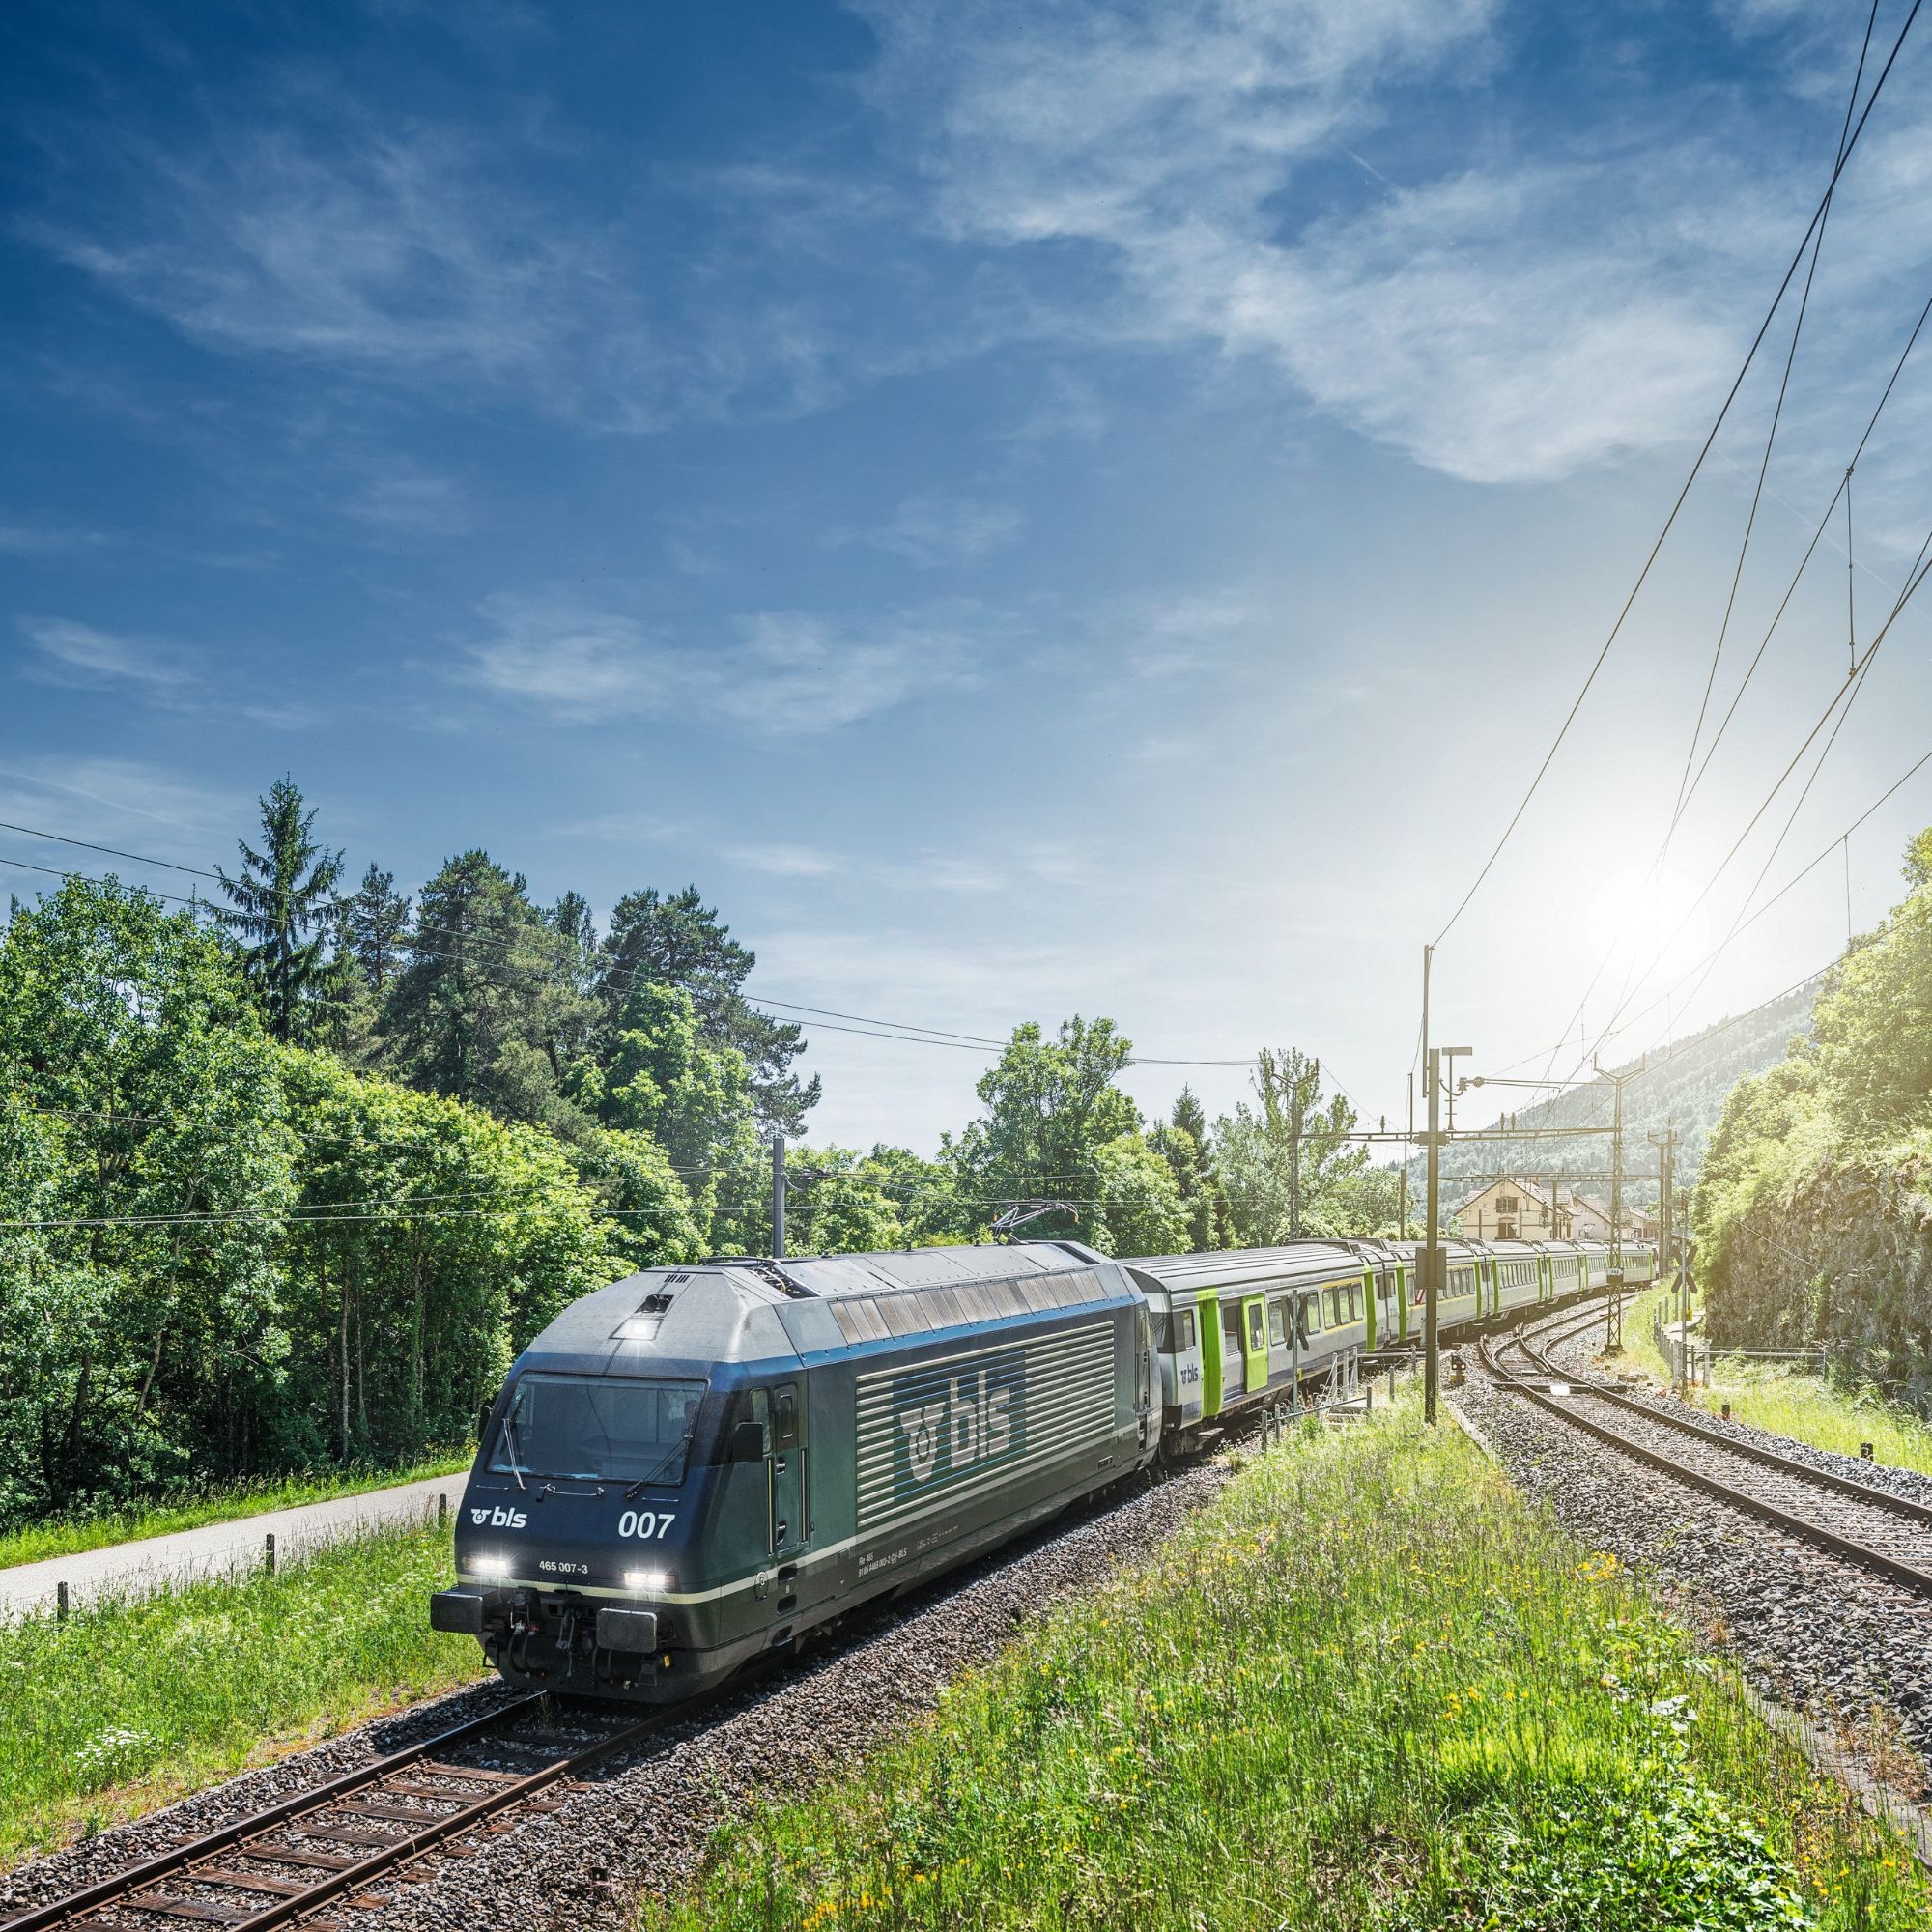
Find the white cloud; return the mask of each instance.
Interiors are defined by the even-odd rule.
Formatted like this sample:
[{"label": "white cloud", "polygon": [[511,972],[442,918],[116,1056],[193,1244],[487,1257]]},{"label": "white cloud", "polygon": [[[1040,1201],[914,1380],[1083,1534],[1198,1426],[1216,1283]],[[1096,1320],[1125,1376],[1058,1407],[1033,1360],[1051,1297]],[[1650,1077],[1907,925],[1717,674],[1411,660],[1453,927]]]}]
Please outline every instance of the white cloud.
[{"label": "white cloud", "polygon": [[481,610],[497,635],[472,648],[458,676],[500,696],[526,701],[560,724],[583,724],[615,717],[694,716],[760,737],[821,731],[848,724],[925,695],[969,688],[976,680],[967,640],[956,626],[911,617],[839,625],[818,615],[763,611],[738,619],[734,639],[709,649],[665,638],[632,619],[560,601],[499,596],[487,600]]},{"label": "white cloud", "polygon": [[548,836],[554,838],[642,844],[672,842],[683,837],[682,829],[673,822],[648,814],[632,811],[611,811],[561,824],[552,829]]},{"label": "white cloud", "polygon": [[726,848],[725,857],[751,868],[776,876],[806,879],[830,877],[843,870],[842,863],[835,857],[810,847],[788,844],[750,844]]},{"label": "white cloud", "polygon": [[[510,391],[540,412],[604,428],[642,432],[675,420],[812,409],[834,393],[823,327],[795,300],[710,298],[736,256],[665,263],[641,258],[634,228],[585,214],[566,187],[538,187],[554,150],[515,123],[475,133],[418,121],[388,123],[330,110],[294,91],[266,122],[222,122],[200,147],[170,149],[101,128],[84,131],[95,150],[122,171],[112,199],[87,216],[69,210],[25,225],[30,239],[191,339],[222,353],[317,361],[399,383]],[[686,287],[707,298],[698,313],[680,306]]]},{"label": "white cloud", "polygon": [[1198,347],[1273,363],[1318,407],[1447,474],[1486,482],[1549,479],[1619,454],[1681,440],[1716,401],[1744,343],[1739,325],[1780,239],[1797,232],[1813,192],[1759,154],[1746,169],[1719,135],[1626,139],[1593,156],[1577,135],[1529,161],[1470,165],[1464,145],[1451,169],[1388,192],[1362,211],[1321,219],[1296,194],[1309,162],[1329,163],[1384,120],[1389,87],[1426,80],[1445,101],[1496,60],[1491,0],[1187,0],[1090,10],[1043,10],[1019,0],[858,4],[883,45],[872,91],[929,182],[934,221],[955,239],[1065,263],[1069,247],[1092,250],[1081,296],[1062,298],[1062,331]]},{"label": "white cloud", "polygon": [[201,662],[193,653],[170,643],[110,633],[66,619],[26,618],[19,623],[39,658],[29,664],[29,673],[46,681],[82,685],[105,685],[121,682],[144,687],[156,696],[185,689],[199,681]]},{"label": "white cloud", "polygon": [[103,532],[64,526],[14,523],[0,523],[0,554],[24,556],[60,555],[111,541]]},{"label": "white cloud", "polygon": [[[99,757],[47,756],[0,767],[0,816],[99,843],[121,845],[200,867],[228,849],[232,837],[247,828],[253,815],[252,799],[213,790],[162,769],[133,760]],[[107,867],[71,853],[65,862],[93,872]]]},{"label": "white cloud", "polygon": [[928,568],[977,559],[1011,540],[1021,526],[1022,517],[1013,506],[938,493],[928,493],[906,499],[885,525],[867,531],[835,533],[831,542],[867,544],[899,556],[918,567]]},{"label": "white cloud", "polygon": [[968,688],[976,682],[965,639],[954,629],[908,618],[845,630],[817,615],[766,611],[744,620],[744,642],[709,665],[708,695],[712,709],[754,732],[816,731],[853,723],[923,695]]},{"label": "white cloud", "polygon": [[454,534],[466,528],[469,517],[461,494],[450,479],[401,462],[378,471],[345,497],[341,505],[345,513],[357,521],[403,537]]}]

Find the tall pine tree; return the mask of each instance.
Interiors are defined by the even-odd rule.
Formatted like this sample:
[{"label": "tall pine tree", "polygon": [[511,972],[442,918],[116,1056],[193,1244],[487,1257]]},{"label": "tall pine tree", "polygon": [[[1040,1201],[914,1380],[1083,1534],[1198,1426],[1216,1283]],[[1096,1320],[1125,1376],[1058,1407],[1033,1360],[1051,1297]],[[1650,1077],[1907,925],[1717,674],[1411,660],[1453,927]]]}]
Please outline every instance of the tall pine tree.
[{"label": "tall pine tree", "polygon": [[343,964],[332,956],[327,941],[337,903],[335,890],[342,873],[342,856],[315,840],[312,830],[316,812],[287,775],[260,801],[264,849],[258,852],[244,840],[237,840],[242,867],[234,878],[217,867],[217,876],[233,906],[215,910],[225,927],[245,942],[243,970],[262,1004],[270,1033],[285,1042],[308,1037],[312,1009],[329,1002],[333,980]]},{"label": "tall pine tree", "polygon": [[348,942],[369,990],[379,1003],[384,998],[390,982],[403,962],[412,906],[411,896],[395,892],[393,873],[383,871],[371,861],[357,892],[348,903]]}]

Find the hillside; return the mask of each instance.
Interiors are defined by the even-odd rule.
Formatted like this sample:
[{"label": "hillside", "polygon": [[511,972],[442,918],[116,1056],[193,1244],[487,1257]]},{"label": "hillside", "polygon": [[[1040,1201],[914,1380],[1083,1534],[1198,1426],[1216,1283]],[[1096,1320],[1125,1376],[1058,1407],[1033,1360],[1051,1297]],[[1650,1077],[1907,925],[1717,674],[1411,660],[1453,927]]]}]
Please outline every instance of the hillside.
[{"label": "hillside", "polygon": [[[1653,1058],[1648,1069],[1625,1087],[1625,1175],[1654,1172],[1656,1156],[1644,1136],[1673,1121],[1681,1136],[1679,1173],[1684,1183],[1695,1181],[1708,1137],[1738,1080],[1766,1070],[1783,1060],[1794,1037],[1809,1035],[1819,981],[1813,980],[1788,995],[1712,1025]],[[1441,1172],[1461,1183],[1500,1172],[1589,1176],[1581,1191],[1605,1197],[1610,1155],[1607,1135],[1566,1141],[1530,1140],[1452,1146],[1444,1151]],[[1612,1090],[1607,1080],[1596,1082],[1514,1110],[1515,1124],[1526,1129],[1608,1124],[1613,1111]],[[1471,1127],[1492,1117],[1492,1104],[1520,1090],[1472,1091],[1459,1104],[1460,1123]],[[1633,1190],[1633,1200],[1653,1201],[1655,1187]],[[1622,1074],[1638,1065],[1634,1061],[1613,1070]]]}]

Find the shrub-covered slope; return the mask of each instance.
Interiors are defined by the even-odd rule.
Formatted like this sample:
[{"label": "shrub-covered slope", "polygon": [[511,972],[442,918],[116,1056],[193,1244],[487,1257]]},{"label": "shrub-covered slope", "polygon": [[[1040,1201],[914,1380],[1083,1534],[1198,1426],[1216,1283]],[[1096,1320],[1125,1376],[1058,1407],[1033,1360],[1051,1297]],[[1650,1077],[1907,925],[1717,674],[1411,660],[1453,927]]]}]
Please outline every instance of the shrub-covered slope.
[{"label": "shrub-covered slope", "polygon": [[1711,1137],[1694,1201],[1699,1277],[1708,1297],[1713,1337],[1721,1346],[1800,1346],[1822,1342],[1840,1368],[1932,1409],[1932,831],[1915,840],[1905,867],[1911,893],[1878,930],[1862,936],[1827,977],[1815,1009],[1813,1037],[1776,1066],[1736,1086]]}]

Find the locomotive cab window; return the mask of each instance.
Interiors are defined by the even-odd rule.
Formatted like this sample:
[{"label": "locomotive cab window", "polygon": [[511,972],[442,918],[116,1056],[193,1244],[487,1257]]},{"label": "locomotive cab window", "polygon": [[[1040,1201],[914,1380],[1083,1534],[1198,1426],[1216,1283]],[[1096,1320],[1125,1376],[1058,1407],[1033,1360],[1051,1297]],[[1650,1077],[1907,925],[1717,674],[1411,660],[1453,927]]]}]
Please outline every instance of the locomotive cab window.
[{"label": "locomotive cab window", "polygon": [[590,1378],[533,1372],[522,1376],[494,1438],[488,1466],[492,1473],[527,1477],[676,1484],[683,1480],[691,1436],[704,1391],[703,1382],[604,1377]]}]

